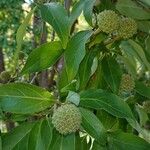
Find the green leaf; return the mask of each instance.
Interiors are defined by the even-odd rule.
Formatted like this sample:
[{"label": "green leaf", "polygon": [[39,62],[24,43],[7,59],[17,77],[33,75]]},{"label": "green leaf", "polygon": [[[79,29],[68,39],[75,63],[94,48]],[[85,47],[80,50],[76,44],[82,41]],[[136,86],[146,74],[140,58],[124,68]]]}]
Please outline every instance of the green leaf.
[{"label": "green leaf", "polygon": [[113,129],[118,127],[118,122],[117,118],[113,116],[107,112],[103,110],[97,110],[96,116],[100,119],[104,127],[108,130],[113,128]]},{"label": "green leaf", "polygon": [[131,74],[135,79],[136,77],[137,72],[136,69],[137,67],[136,60],[132,57],[133,56],[127,53],[129,52],[125,53],[121,56],[118,57],[123,61],[123,62],[125,65],[125,66],[127,69],[130,75]]},{"label": "green leaf", "polygon": [[84,4],[84,9],[83,13],[86,21],[88,22],[90,26],[92,26],[92,22],[93,12],[93,7],[96,1],[97,0],[91,0],[93,1],[89,0],[84,0],[85,6]]},{"label": "green leaf", "polygon": [[121,68],[120,67],[116,60],[114,58],[110,57],[111,58],[107,58],[103,59],[102,64],[102,68],[104,76],[104,78],[107,83],[111,88],[114,93],[117,93],[119,89],[120,82],[122,74]]},{"label": "green leaf", "polygon": [[46,3],[45,5],[41,5],[40,7],[41,15],[44,21],[48,22],[54,29],[61,40],[63,47],[64,49],[66,46],[68,41],[70,29],[70,25],[69,18],[67,12],[64,8],[63,6],[58,3],[50,2],[52,3]]},{"label": "green leaf", "polygon": [[[0,149],[2,150],[2,139],[1,139],[1,135],[0,135]],[[1,133],[0,133],[1,134]]]},{"label": "green leaf", "polygon": [[149,6],[150,8],[150,1],[148,0],[137,0]]},{"label": "green leaf", "polygon": [[79,69],[78,73],[79,72],[80,85],[80,89],[84,89],[86,86],[89,80],[91,75],[92,67],[94,59],[95,55],[96,57],[97,52],[93,51],[95,50],[93,49],[88,52],[87,53],[80,65]]},{"label": "green leaf", "polygon": [[15,150],[28,150],[28,143],[29,137],[29,133],[19,141],[19,143],[12,149]]},{"label": "green leaf", "polygon": [[87,136],[80,137],[80,136],[77,132],[76,136],[76,140],[75,138],[76,142],[76,145],[75,150],[89,150],[91,146],[91,141],[90,139],[88,143],[87,140]]},{"label": "green leaf", "polygon": [[150,15],[149,12],[145,10],[141,7],[137,5],[134,1],[130,0],[118,0],[117,4],[116,5],[116,9],[123,15],[139,20],[146,20],[150,19]]},{"label": "green leaf", "polygon": [[69,93],[66,99],[66,101],[74,103],[77,107],[78,106],[80,101],[80,95],[78,93],[71,91],[69,91]]},{"label": "green leaf", "polygon": [[51,142],[52,136],[52,127],[49,121],[47,120],[43,120],[41,121],[36,123],[30,133],[29,140],[29,149],[38,150],[44,150],[48,149]]},{"label": "green leaf", "polygon": [[27,27],[32,16],[32,15],[34,12],[36,8],[35,6],[28,14],[25,19],[24,21],[20,26],[17,31],[16,36],[17,48],[14,55],[14,59],[15,63],[14,66],[18,65],[17,64],[18,59],[20,50],[21,50],[22,45],[24,36],[25,36],[26,30]]},{"label": "green leaf", "polygon": [[83,31],[79,32],[73,36],[69,42],[65,51],[65,56],[66,70],[68,78],[69,81],[73,80],[73,79],[76,75],[79,68],[79,64],[80,64],[85,55],[85,44],[91,35],[92,33],[92,31],[86,30],[87,31]]},{"label": "green leaf", "polygon": [[150,35],[146,38],[145,43],[145,50],[146,54],[148,54],[149,57],[150,55],[150,43],[149,45],[150,41]]},{"label": "green leaf", "polygon": [[75,134],[72,134],[64,136],[60,134],[56,131],[54,129],[53,134],[52,141],[50,146],[49,149],[50,150],[75,150]]},{"label": "green leaf", "polygon": [[29,123],[25,123],[19,126],[14,129],[13,130],[13,131],[6,134],[2,137],[2,142],[3,150],[10,150],[14,148],[26,135],[30,132],[34,124]]},{"label": "green leaf", "polygon": [[49,68],[51,66],[59,59],[63,52],[63,50],[60,42],[56,41],[48,43],[42,45],[39,47],[35,49],[31,52],[23,69],[21,73],[22,74],[36,72]]},{"label": "green leaf", "polygon": [[83,9],[85,1],[84,3],[84,1],[80,1],[76,3],[74,7],[73,7],[69,17],[70,21],[70,26],[72,26],[72,25],[75,21],[80,15]]},{"label": "green leaf", "polygon": [[142,65],[144,64],[147,68],[148,69],[150,70],[150,63],[148,62],[144,52],[141,46],[132,40],[127,40],[129,41],[125,41],[121,42],[120,48],[121,46],[121,48],[124,52],[130,54],[133,58],[137,57],[135,58],[138,59],[138,60],[141,64]]},{"label": "green leaf", "polygon": [[80,106],[96,109],[103,109],[109,113],[117,117],[124,118],[129,118],[134,119],[134,117],[127,103],[122,99],[114,94],[112,94],[103,90],[100,89],[96,90],[90,89],[92,90],[89,90],[81,92],[80,97]]},{"label": "green leaf", "polygon": [[139,82],[137,81],[135,85],[135,88],[136,92],[143,96],[144,96],[148,98],[150,98],[150,87],[148,87],[141,82]]},{"label": "green leaf", "polygon": [[39,87],[28,84],[20,83],[10,83],[12,84],[0,85],[0,107],[1,107],[3,111],[14,113],[23,114],[31,114],[42,111],[54,104],[54,99],[52,95],[47,91]]},{"label": "green leaf", "polygon": [[89,134],[96,140],[103,145],[105,145],[107,141],[107,138],[106,131],[99,119],[91,112],[83,108],[80,108],[80,111],[82,115],[82,125],[83,127],[87,132]]},{"label": "green leaf", "polygon": [[150,33],[150,21],[137,21],[138,27],[139,30],[147,33]]},{"label": "green leaf", "polygon": [[148,150],[150,146],[150,144],[145,141],[141,138],[132,134],[128,133],[118,132],[113,132],[115,133],[110,133],[109,140],[109,150],[115,149],[122,150]]},{"label": "green leaf", "polygon": [[107,150],[107,148],[102,146],[96,141],[93,142],[92,150]]}]

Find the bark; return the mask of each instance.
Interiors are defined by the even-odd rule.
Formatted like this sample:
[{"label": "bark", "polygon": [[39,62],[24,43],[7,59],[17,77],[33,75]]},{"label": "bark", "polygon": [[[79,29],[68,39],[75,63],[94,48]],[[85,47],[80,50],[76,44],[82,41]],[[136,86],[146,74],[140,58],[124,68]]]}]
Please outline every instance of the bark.
[{"label": "bark", "polygon": [[0,73],[4,71],[5,69],[4,62],[3,51],[1,46],[0,49]]},{"label": "bark", "polygon": [[64,2],[64,6],[68,13],[69,16],[70,13],[70,7],[72,3],[72,0],[65,0]]},{"label": "bark", "polygon": [[[48,80],[48,71],[46,70],[44,71],[42,71],[39,76],[39,85],[44,88],[48,89],[49,85]],[[47,29],[46,24],[47,23],[43,22],[43,31],[41,35],[40,43],[43,44],[47,42]]]}]

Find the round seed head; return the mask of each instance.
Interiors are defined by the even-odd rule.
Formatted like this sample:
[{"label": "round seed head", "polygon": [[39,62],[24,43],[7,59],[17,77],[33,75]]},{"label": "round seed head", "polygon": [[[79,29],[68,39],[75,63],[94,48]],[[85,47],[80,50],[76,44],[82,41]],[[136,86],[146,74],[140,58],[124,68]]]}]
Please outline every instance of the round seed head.
[{"label": "round seed head", "polygon": [[122,77],[120,85],[120,92],[130,92],[134,89],[135,85],[133,78],[128,74],[123,74]]},{"label": "round seed head", "polygon": [[70,104],[65,104],[61,106],[57,109],[55,110],[53,115],[52,118],[52,122],[57,131],[59,131],[59,133],[64,134],[64,135],[69,134],[73,132],[76,132],[80,127],[82,119],[81,114],[78,108],[78,106],[77,108],[74,104],[68,103]]},{"label": "round seed head", "polygon": [[105,10],[101,12],[98,16],[98,21],[99,29],[104,32],[107,33],[111,33],[117,30],[119,26],[119,18],[118,13],[117,15],[114,11],[110,10]]},{"label": "round seed head", "polygon": [[117,32],[119,37],[123,38],[124,39],[128,39],[132,37],[133,35],[137,33],[137,23],[131,18],[121,18],[119,24],[119,28]]}]

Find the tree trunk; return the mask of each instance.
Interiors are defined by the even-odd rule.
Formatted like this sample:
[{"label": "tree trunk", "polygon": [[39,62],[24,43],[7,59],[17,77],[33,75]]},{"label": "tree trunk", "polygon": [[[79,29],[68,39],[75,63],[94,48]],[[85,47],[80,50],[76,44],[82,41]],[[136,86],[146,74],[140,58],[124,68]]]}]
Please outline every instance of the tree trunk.
[{"label": "tree trunk", "polygon": [[[44,88],[48,89],[49,84],[48,83],[48,71],[46,70],[44,71],[42,71],[39,76],[39,85]],[[43,22],[43,30],[41,35],[40,44],[43,44],[47,42],[47,29],[46,24],[47,23]]]},{"label": "tree trunk", "polygon": [[3,52],[2,47],[0,47],[0,73],[5,70],[4,61]]}]

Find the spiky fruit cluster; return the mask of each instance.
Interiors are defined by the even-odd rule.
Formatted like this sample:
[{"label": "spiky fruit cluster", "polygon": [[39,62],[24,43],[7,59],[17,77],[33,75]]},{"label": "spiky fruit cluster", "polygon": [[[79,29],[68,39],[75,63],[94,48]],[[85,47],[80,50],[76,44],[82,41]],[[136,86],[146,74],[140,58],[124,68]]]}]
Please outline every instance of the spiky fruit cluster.
[{"label": "spiky fruit cluster", "polygon": [[128,74],[123,74],[122,77],[120,85],[120,92],[130,92],[134,89],[135,85],[133,78]]},{"label": "spiky fruit cluster", "polygon": [[137,23],[131,18],[121,18],[119,22],[119,27],[117,31],[119,37],[122,37],[120,38],[126,39],[131,38],[135,33],[136,35],[137,29]]},{"label": "spiky fruit cluster", "polygon": [[106,33],[111,33],[118,29],[119,25],[119,19],[120,19],[118,15],[118,13],[117,15],[114,11],[110,10],[105,10],[101,12],[98,16],[98,25],[100,30]]},{"label": "spiky fruit cluster", "polygon": [[4,83],[5,83],[10,80],[11,77],[9,72],[8,71],[4,71],[0,73],[0,80]]},{"label": "spiky fruit cluster", "polygon": [[76,132],[80,127],[82,119],[81,114],[78,108],[78,106],[77,108],[74,104],[68,103],[70,104],[65,104],[61,106],[56,110],[55,109],[54,113],[52,117],[52,122],[57,131],[60,131],[58,132],[65,135],[73,132]]},{"label": "spiky fruit cluster", "polygon": [[143,108],[146,113],[150,113],[150,101],[147,101],[143,102]]}]

